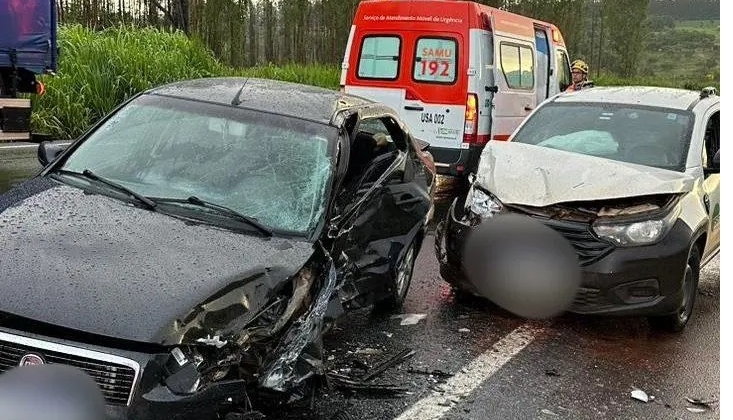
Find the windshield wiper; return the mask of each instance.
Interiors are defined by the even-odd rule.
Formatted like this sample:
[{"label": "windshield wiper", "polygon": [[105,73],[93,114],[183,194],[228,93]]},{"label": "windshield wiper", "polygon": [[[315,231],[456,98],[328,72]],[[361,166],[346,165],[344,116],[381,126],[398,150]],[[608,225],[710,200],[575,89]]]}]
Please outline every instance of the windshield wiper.
[{"label": "windshield wiper", "polygon": [[145,205],[148,209],[153,210],[156,206],[156,202],[151,199],[132,190],[122,185],[109,180],[98,175],[87,168],[80,173],[72,171],[60,170],[59,173],[84,177],[99,182],[129,195],[133,197]]},{"label": "windshield wiper", "polygon": [[156,202],[165,203],[185,203],[214,210],[235,220],[243,222],[257,229],[267,236],[273,236],[273,230],[267,226],[261,223],[254,218],[242,214],[230,208],[217,204],[203,200],[195,196],[191,196],[186,199],[166,198],[156,198]]}]

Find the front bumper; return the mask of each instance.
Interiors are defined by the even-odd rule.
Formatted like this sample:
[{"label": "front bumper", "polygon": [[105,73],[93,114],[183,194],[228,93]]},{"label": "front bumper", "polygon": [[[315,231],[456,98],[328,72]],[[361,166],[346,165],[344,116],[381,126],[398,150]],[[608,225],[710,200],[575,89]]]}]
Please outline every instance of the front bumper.
[{"label": "front bumper", "polygon": [[149,419],[202,420],[218,418],[217,414],[244,401],[247,397],[245,381],[223,381],[210,384],[194,394],[176,396],[163,382],[164,363],[169,357],[168,353],[150,354],[108,348],[52,338],[0,327],[0,373],[17,366],[24,355],[29,354],[39,355],[46,363],[63,363],[82,369],[92,377],[105,395],[107,418],[111,420],[145,420]]},{"label": "front bumper", "polygon": [[[596,239],[592,244],[598,251],[589,256],[586,244],[571,242],[578,253],[581,262],[582,284],[568,312],[584,314],[623,315],[663,315],[675,312],[682,303],[682,285],[687,261],[692,242],[692,232],[686,224],[678,220],[664,239],[655,245],[626,248],[619,248],[608,245],[605,249],[597,245],[603,242]],[[439,260],[440,272],[444,280],[453,286],[474,294],[478,294],[467,277],[464,269],[462,257],[464,246],[473,228],[461,220],[460,200],[455,200],[443,221],[436,227],[436,254]],[[552,224],[551,226],[561,233],[569,234],[568,223]],[[577,237],[578,231],[576,224],[572,233]]]}]

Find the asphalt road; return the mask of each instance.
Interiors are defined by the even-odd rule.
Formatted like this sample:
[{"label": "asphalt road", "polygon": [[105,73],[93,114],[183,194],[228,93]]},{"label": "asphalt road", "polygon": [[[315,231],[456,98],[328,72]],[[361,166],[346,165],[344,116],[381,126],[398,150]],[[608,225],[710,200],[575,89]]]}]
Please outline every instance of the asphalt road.
[{"label": "asphalt road", "polygon": [[[373,314],[368,310],[354,312],[343,318],[335,331],[326,337],[330,368],[347,375],[360,377],[362,364],[372,366],[406,348],[414,350],[413,356],[375,379],[373,383],[397,385],[406,390],[406,395],[398,397],[362,392],[351,394],[333,389],[314,399],[306,406],[281,411],[279,419],[326,419],[341,411],[361,420],[484,419],[709,419],[720,417],[717,403],[703,413],[689,412],[687,398],[717,399],[720,391],[720,316],[719,257],[703,270],[695,314],[685,331],[678,335],[653,332],[644,318],[601,318],[567,315],[551,320],[527,322],[482,301],[457,302],[440,276],[430,236],[419,254],[416,271],[403,313],[425,315],[414,325],[400,325],[400,320]],[[40,168],[35,157],[35,148],[4,147],[0,144],[0,192],[21,181]],[[638,388],[655,397],[653,401],[644,403],[631,398],[631,392]]]}]

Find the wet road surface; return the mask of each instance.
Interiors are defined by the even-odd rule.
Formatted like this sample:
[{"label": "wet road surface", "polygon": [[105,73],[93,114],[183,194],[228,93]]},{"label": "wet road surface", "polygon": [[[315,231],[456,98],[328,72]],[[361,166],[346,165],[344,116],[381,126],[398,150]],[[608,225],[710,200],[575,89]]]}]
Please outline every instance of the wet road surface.
[{"label": "wet road surface", "polygon": [[[400,320],[363,310],[346,315],[326,338],[330,368],[355,378],[363,374],[361,364],[374,365],[406,348],[414,350],[414,356],[374,379],[373,383],[397,385],[406,389],[407,394],[398,398],[360,393],[352,395],[332,389],[305,406],[284,410],[275,418],[304,420],[326,419],[342,411],[362,420],[393,419],[405,420],[438,419],[649,419],[707,419],[720,418],[717,404],[703,413],[692,413],[686,398],[718,398],[720,390],[719,256],[702,271],[695,312],[686,330],[678,335],[654,332],[644,318],[602,318],[567,315],[553,320],[527,322],[483,301],[456,301],[449,288],[439,277],[432,239],[428,237],[419,255],[416,270],[403,313],[426,315],[414,325],[400,325]],[[35,148],[0,146],[0,192],[40,170]],[[631,393],[636,387],[655,397],[654,401],[645,403],[631,399]],[[437,218],[444,214],[446,204],[440,204]]]}]

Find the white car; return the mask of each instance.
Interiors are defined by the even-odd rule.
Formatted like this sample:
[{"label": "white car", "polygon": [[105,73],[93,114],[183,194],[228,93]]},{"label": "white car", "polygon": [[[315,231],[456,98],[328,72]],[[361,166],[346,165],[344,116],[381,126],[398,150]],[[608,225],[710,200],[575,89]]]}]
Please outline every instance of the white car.
[{"label": "white car", "polygon": [[468,193],[457,198],[437,230],[436,243],[443,278],[458,288],[476,293],[465,274],[463,247],[469,232],[498,213],[510,212],[528,215],[559,231],[575,248],[582,271],[582,285],[568,311],[589,314],[648,315],[652,324],[674,332],[684,329],[693,311],[700,269],[720,251],[720,102],[714,88],[706,88],[702,92],[652,87],[597,87],[570,93],[564,93],[547,100],[522,123],[507,142],[489,142],[482,154],[479,166]]}]

